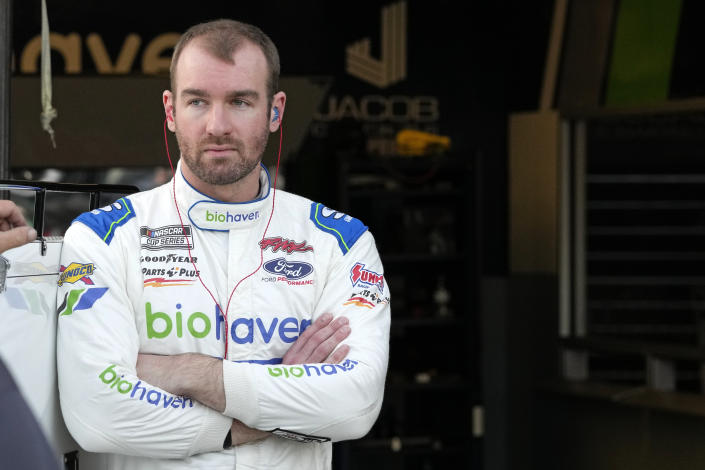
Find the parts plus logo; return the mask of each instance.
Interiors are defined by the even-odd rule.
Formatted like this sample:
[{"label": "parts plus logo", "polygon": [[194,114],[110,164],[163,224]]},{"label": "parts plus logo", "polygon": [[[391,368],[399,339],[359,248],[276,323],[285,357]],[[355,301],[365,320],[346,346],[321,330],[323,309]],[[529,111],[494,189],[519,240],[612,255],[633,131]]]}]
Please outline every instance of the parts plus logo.
[{"label": "parts plus logo", "polygon": [[115,369],[116,365],[112,364],[99,375],[100,380],[111,389],[123,395],[129,394],[129,398],[145,401],[150,404],[165,409],[170,407],[176,409],[184,409],[188,406],[190,409],[194,406],[193,402],[190,398],[173,396],[154,388],[150,388],[148,384],[143,384],[140,379],[135,383],[123,379],[125,375],[118,375]]},{"label": "parts plus logo", "polygon": [[354,369],[358,361],[347,359],[341,364],[304,364],[300,366],[267,367],[269,375],[273,377],[296,378],[318,376],[328,376],[348,372]]},{"label": "parts plus logo", "polygon": [[351,274],[350,279],[352,283],[353,287],[360,286],[364,287],[375,286],[383,293],[384,287],[384,275],[365,269],[364,268],[365,264],[357,262],[351,270]]},{"label": "parts plus logo", "polygon": [[156,228],[152,228],[144,226],[140,227],[140,232],[141,248],[149,250],[178,249],[186,250],[194,247],[193,242],[192,229],[190,225],[183,226],[177,225],[172,225]]},{"label": "parts plus logo", "polygon": [[84,264],[72,262],[67,266],[60,265],[60,271],[61,273],[58,281],[58,285],[61,286],[66,282],[73,284],[79,280],[88,285],[94,285],[93,281],[88,277],[93,274],[96,269],[94,263]]},{"label": "parts plus logo", "polygon": [[170,278],[177,277],[181,277],[194,278],[198,276],[199,272],[198,270],[186,268],[172,267],[170,268],[142,268],[142,274],[145,276],[167,276]]},{"label": "parts plus logo", "polygon": [[263,250],[271,249],[275,253],[280,251],[280,250],[289,254],[296,252],[303,252],[314,251],[314,247],[307,245],[305,240],[301,243],[289,240],[280,236],[278,237],[271,237],[263,239],[259,242],[259,246]]},{"label": "parts plus logo", "polygon": [[145,278],[143,282],[145,287],[185,286],[193,284],[194,280],[200,272],[193,267],[197,262],[197,257],[184,256],[170,253],[163,255],[156,255],[152,256],[148,255],[140,257],[140,263],[149,267],[142,267],[142,273]]},{"label": "parts plus logo", "polygon": [[70,315],[76,311],[85,310],[92,308],[96,301],[102,297],[107,292],[108,288],[106,287],[93,287],[95,288],[77,289],[71,290],[65,293],[63,301],[57,310],[60,316],[65,316]]}]

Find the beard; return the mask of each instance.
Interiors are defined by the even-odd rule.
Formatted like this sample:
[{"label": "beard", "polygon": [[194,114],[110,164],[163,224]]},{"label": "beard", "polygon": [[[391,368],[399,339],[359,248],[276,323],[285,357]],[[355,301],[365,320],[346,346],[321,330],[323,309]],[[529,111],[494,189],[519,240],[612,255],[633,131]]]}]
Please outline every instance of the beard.
[{"label": "beard", "polygon": [[[228,185],[239,181],[256,169],[261,160],[267,145],[269,129],[263,126],[262,132],[254,138],[249,146],[241,139],[226,136],[218,137],[205,137],[194,143],[185,138],[177,126],[175,133],[181,152],[181,156],[185,163],[194,175],[207,184],[216,185]],[[214,159],[204,159],[204,149],[210,145],[227,146],[235,149],[236,157],[226,157]]]}]

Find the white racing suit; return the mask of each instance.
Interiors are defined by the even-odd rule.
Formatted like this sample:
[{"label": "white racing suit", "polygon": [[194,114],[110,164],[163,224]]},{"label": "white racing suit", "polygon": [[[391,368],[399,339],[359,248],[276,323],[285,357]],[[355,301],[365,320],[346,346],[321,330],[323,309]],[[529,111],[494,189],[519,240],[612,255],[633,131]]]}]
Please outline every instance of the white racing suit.
[{"label": "white racing suit", "polygon": [[[61,407],[68,430],[85,451],[106,453],[109,469],[325,469],[331,466],[331,441],[359,438],[369,431],[381,408],[388,357],[390,313],[389,292],[373,237],[358,220],[284,191],[270,191],[269,174],[262,168],[260,198],[247,203],[231,204],[213,200],[189,186],[178,167],[175,188],[183,225],[176,210],[171,182],[152,190],[125,197],[110,206],[80,215],[65,234],[58,291],[58,370]],[[224,415],[186,397],[176,396],[143,381],[136,374],[137,353],[169,355],[192,352],[223,358],[227,339],[229,356],[223,362],[226,409]],[[351,335],[345,341],[352,349],[342,364],[281,365],[281,358],[305,328],[326,311],[350,318]],[[256,429],[275,432],[265,440],[222,450],[233,417]],[[227,315],[227,334],[225,317],[197,277],[197,273]],[[271,223],[272,199],[277,196]]]}]

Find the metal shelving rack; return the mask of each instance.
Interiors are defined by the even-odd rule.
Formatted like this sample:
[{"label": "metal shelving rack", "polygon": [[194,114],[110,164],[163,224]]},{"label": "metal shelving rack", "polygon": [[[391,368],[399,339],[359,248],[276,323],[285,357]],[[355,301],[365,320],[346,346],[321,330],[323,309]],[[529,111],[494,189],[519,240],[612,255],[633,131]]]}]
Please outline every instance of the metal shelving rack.
[{"label": "metal shelving rack", "polygon": [[563,354],[563,376],[571,382],[565,389],[575,393],[600,396],[634,406],[658,408],[703,415],[702,406],[692,399],[705,393],[705,242],[705,161],[702,156],[705,145],[705,110],[689,110],[617,115],[604,114],[566,122],[563,129],[568,151],[563,159],[565,180],[562,249],[560,343]]},{"label": "metal shelving rack", "polygon": [[[339,470],[358,468],[415,469],[479,467],[481,442],[478,418],[481,414],[480,352],[477,298],[479,271],[477,252],[476,173],[471,158],[444,155],[424,157],[340,157],[338,161],[338,209],[362,220],[375,236],[392,294],[392,313],[390,359],[384,405],[379,418],[369,435],[358,441],[338,444]],[[450,300],[444,305],[438,301],[441,283],[450,295]]]}]

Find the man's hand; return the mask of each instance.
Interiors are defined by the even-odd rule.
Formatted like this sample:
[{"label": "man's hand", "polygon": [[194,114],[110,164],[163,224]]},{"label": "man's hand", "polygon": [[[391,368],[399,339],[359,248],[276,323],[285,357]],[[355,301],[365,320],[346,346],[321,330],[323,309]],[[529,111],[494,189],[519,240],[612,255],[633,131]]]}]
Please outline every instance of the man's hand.
[{"label": "man's hand", "polygon": [[293,364],[320,363],[324,362],[335,364],[341,362],[347,355],[350,349],[348,345],[343,345],[336,349],[340,343],[348,337],[351,331],[347,317],[340,317],[332,321],[334,315],[327,313],[320,317],[302,333],[296,341],[289,349],[282,359],[282,363],[288,365]]},{"label": "man's hand", "polygon": [[6,200],[0,200],[0,253],[12,248],[20,246],[30,242],[36,239],[37,235],[36,231],[32,228],[28,227],[20,210],[12,201]]}]

